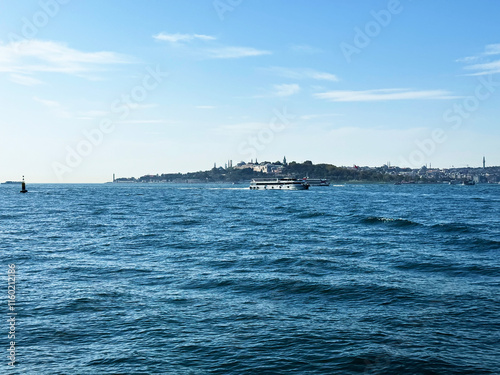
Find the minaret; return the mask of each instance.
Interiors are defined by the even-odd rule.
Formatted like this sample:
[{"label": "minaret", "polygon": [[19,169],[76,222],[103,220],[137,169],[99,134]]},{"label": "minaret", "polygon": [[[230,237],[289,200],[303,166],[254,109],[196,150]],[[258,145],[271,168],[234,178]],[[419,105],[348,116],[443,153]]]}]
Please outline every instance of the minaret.
[{"label": "minaret", "polygon": [[113,184],[115,181],[115,174],[113,172]]},{"label": "minaret", "polygon": [[483,169],[485,169],[485,158],[483,155]]}]

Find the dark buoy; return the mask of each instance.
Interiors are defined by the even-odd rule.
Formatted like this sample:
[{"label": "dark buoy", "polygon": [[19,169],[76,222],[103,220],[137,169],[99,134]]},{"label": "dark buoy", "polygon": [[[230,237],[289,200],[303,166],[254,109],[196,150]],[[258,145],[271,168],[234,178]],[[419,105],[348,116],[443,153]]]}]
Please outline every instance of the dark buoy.
[{"label": "dark buoy", "polygon": [[24,179],[24,175],[23,177],[22,184],[22,188],[20,192],[21,193],[27,193],[28,191],[27,192],[25,183]]}]

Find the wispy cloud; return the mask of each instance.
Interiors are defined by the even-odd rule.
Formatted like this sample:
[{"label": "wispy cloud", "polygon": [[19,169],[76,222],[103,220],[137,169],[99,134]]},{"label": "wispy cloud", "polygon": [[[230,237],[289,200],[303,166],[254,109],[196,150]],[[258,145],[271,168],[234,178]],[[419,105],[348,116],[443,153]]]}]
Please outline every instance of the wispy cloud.
[{"label": "wispy cloud", "polygon": [[261,50],[249,47],[233,47],[229,46],[227,47],[222,47],[210,49],[205,50],[206,57],[214,59],[234,59],[248,57],[267,55],[271,54],[271,51]]},{"label": "wispy cloud", "polygon": [[495,74],[500,73],[500,60],[497,60],[492,62],[486,63],[475,64],[470,66],[465,67],[465,69],[472,70],[476,70],[476,72],[470,75],[476,76],[483,75]]},{"label": "wispy cloud", "polygon": [[268,69],[271,72],[284,77],[292,79],[305,79],[322,80],[334,82],[339,81],[338,77],[331,73],[313,70],[314,69],[301,68],[292,69],[294,68],[277,67],[272,67]]},{"label": "wispy cloud", "polygon": [[18,74],[11,74],[10,79],[13,82],[21,85],[28,86],[32,86],[42,84],[44,83],[40,80],[31,76]]},{"label": "wispy cloud", "polygon": [[299,117],[302,120],[307,120],[305,121],[311,120],[323,118],[333,117],[342,116],[341,114],[331,113],[327,113],[325,114],[317,114],[303,115]]},{"label": "wispy cloud", "polygon": [[500,55],[500,44],[489,44],[491,45],[487,45],[485,49],[485,55]]},{"label": "wispy cloud", "polygon": [[279,85],[274,85],[274,95],[277,96],[282,97],[294,95],[300,91],[300,86],[297,84],[277,84]]},{"label": "wispy cloud", "polygon": [[198,105],[200,106],[197,106],[194,108],[207,110],[211,109],[215,109],[217,107],[210,105]]},{"label": "wispy cloud", "polygon": [[[154,39],[167,42],[173,45],[181,45],[189,51],[202,58],[209,59],[236,59],[240,58],[267,55],[271,54],[271,52],[266,50],[262,50],[250,47],[232,46],[225,46],[212,42],[217,39],[216,37],[202,34],[180,34],[182,33],[169,34],[162,32],[153,36]],[[198,40],[208,42],[201,46],[193,43],[189,44],[188,42],[192,42]]]},{"label": "wispy cloud", "polygon": [[15,42],[4,44],[0,43],[0,72],[10,73],[13,80],[21,84],[37,84],[41,82],[32,76],[33,74],[43,72],[81,75],[101,69],[103,65],[123,64],[135,62],[131,57],[107,51],[97,52],[85,52],[73,49],[62,43],[52,41],[36,40],[29,40],[31,41]]},{"label": "wispy cloud", "polygon": [[128,120],[118,121],[115,123],[120,124],[172,124],[176,122],[164,120],[158,119],[145,119],[143,120]]},{"label": "wispy cloud", "polygon": [[500,73],[500,58],[492,56],[500,56],[500,44],[491,44],[486,46],[484,51],[480,54],[474,56],[470,56],[458,59],[457,62],[461,62],[467,64],[471,64],[464,67],[464,69],[469,70],[476,71],[469,75],[476,76],[483,75],[496,74]]},{"label": "wispy cloud", "polygon": [[59,102],[51,100],[43,99],[37,97],[33,97],[34,100],[44,105],[44,106],[52,108],[61,107],[61,105]]},{"label": "wispy cloud", "polygon": [[179,33],[169,34],[162,32],[152,36],[153,38],[160,41],[164,41],[172,43],[189,42],[195,40],[201,40],[206,41],[210,40],[214,40],[217,38],[212,36],[200,34],[183,34]]},{"label": "wispy cloud", "polygon": [[62,104],[56,101],[44,99],[37,97],[33,97],[33,100],[41,104],[48,109],[48,110],[53,116],[61,118],[70,118],[72,117],[70,113],[64,108]]},{"label": "wispy cloud", "polygon": [[335,91],[330,91],[322,93],[318,93],[313,96],[335,102],[362,102],[383,101],[406,100],[432,100],[455,99],[458,97],[454,96],[449,92],[445,90],[421,90],[401,89],[382,89],[358,91],[339,90]]}]

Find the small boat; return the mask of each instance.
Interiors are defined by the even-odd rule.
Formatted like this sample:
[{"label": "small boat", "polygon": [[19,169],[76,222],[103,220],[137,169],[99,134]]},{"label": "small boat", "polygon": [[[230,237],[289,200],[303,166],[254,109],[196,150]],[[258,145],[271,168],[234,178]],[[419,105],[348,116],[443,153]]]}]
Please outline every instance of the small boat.
[{"label": "small boat", "polygon": [[280,179],[253,179],[250,184],[250,189],[253,190],[305,190],[309,189],[309,184],[301,180],[296,179],[292,178],[282,178]]},{"label": "small boat", "polygon": [[475,182],[472,180],[464,180],[462,184],[462,185],[466,185],[470,186],[475,185]]},{"label": "small boat", "polygon": [[26,188],[26,185],[24,180],[24,176],[23,175],[22,185],[21,185],[22,187],[20,193],[26,193],[28,192]]},{"label": "small boat", "polygon": [[328,180],[326,179],[310,179],[304,176],[303,181],[307,183],[311,186],[329,186],[330,184]]}]

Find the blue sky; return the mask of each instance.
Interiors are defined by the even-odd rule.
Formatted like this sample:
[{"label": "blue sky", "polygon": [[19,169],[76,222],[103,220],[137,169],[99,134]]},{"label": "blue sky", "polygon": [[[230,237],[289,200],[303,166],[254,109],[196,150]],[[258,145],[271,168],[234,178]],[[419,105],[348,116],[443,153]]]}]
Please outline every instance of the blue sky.
[{"label": "blue sky", "polygon": [[113,173],[124,176],[205,170],[228,161],[281,160],[285,154],[288,160],[322,162],[348,166],[387,164],[416,167],[426,164],[434,167],[479,166],[484,154],[488,165],[500,165],[500,130],[498,125],[500,97],[500,3],[496,1],[438,1],[424,0],[356,1],[322,0],[315,1],[255,0],[135,1],[51,0],[29,1],[1,0],[0,5],[0,143],[0,180],[18,180],[23,174],[35,182],[109,182]]}]

